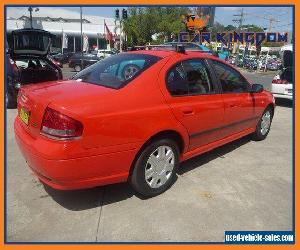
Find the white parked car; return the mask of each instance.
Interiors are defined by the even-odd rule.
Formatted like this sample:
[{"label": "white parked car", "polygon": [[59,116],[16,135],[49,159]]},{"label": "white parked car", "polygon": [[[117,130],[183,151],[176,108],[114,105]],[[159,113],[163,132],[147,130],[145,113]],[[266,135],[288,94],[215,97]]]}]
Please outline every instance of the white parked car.
[{"label": "white parked car", "polygon": [[97,53],[97,57],[102,58],[106,58],[117,53],[113,52],[115,51],[109,50],[98,50]]},{"label": "white parked car", "polygon": [[272,81],[272,85],[271,92],[272,92],[274,97],[277,98],[281,98],[293,100],[293,82],[292,67],[286,67],[288,68],[284,68],[278,72],[275,76]]}]

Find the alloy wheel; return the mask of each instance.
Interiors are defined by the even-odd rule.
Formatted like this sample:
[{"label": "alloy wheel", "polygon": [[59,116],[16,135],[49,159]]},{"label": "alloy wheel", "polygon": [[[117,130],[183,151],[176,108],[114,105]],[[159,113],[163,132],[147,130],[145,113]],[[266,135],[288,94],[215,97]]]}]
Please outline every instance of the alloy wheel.
[{"label": "alloy wheel", "polygon": [[271,123],[271,115],[270,111],[266,111],[262,117],[261,122],[261,128],[260,130],[262,135],[264,135],[269,131]]},{"label": "alloy wheel", "polygon": [[160,146],[152,152],[148,159],[146,163],[145,170],[145,180],[148,185],[152,188],[158,188],[164,185],[170,178],[175,165],[175,155],[171,147],[167,146]]}]

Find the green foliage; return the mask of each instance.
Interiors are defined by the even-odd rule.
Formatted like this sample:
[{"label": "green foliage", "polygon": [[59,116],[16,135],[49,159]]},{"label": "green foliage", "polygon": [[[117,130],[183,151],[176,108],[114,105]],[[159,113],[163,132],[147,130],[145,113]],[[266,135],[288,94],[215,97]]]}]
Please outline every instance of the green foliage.
[{"label": "green foliage", "polygon": [[224,27],[224,30],[228,32],[232,32],[236,30],[237,28],[235,26],[231,25],[226,25],[228,26]]},{"label": "green foliage", "polygon": [[[188,13],[188,8],[184,7],[143,7],[145,8],[137,7],[128,8],[128,19],[124,21],[124,30],[127,35],[128,39],[128,46],[139,45],[144,45],[149,42],[153,43],[154,42],[159,43],[163,42],[165,37],[170,38],[174,34],[178,34],[180,31],[185,30],[185,26],[181,19],[181,15]],[[154,34],[157,35],[157,40],[153,41],[152,37]]]},{"label": "green foliage", "polygon": [[265,32],[264,29],[256,25],[252,24],[247,24],[249,25],[243,25],[242,27],[242,31],[247,32]]}]

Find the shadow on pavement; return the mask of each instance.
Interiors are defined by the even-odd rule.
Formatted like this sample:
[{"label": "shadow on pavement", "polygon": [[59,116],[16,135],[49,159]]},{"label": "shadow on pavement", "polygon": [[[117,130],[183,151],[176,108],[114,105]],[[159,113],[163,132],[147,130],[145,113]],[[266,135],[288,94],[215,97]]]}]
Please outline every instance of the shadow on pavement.
[{"label": "shadow on pavement", "polygon": [[[131,188],[128,183],[122,183],[95,188],[80,190],[64,191],[60,190],[56,190],[44,184],[44,189],[50,197],[60,205],[68,210],[77,211],[85,210],[98,207],[128,199],[134,195],[134,191]],[[108,196],[105,194],[112,193]]]},{"label": "shadow on pavement", "polygon": [[206,153],[194,157],[182,163],[177,172],[178,172],[179,175],[187,174],[186,173],[195,169],[196,168],[200,168],[205,164],[206,164],[215,159],[221,157],[221,158],[225,157],[225,155],[251,141],[251,135],[244,137],[235,141],[229,143]]},{"label": "shadow on pavement", "polygon": [[277,106],[292,108],[293,108],[293,101],[291,100],[280,98],[276,98],[275,102]]},{"label": "shadow on pavement", "polygon": [[[118,184],[115,184],[102,187],[98,187],[90,189],[69,191],[62,191],[53,189],[47,185],[43,185],[45,190],[51,198],[63,207],[69,210],[75,211],[79,211],[107,205],[125,200],[135,195],[136,196],[141,199],[145,199],[134,192],[128,183],[122,183]],[[250,136],[246,136],[236,141],[230,143],[206,153],[188,160],[182,163],[178,170],[178,174],[181,175],[200,167],[205,164],[219,157],[224,157],[226,154],[247,143],[250,141]]]}]

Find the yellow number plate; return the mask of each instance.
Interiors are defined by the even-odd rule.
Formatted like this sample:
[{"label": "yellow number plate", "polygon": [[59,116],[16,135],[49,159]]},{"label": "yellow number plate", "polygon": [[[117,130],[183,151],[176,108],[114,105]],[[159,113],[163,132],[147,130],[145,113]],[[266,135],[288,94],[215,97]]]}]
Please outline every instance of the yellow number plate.
[{"label": "yellow number plate", "polygon": [[29,121],[29,116],[30,116],[29,112],[25,110],[22,108],[21,107],[19,115],[22,121],[27,125],[28,125]]}]

